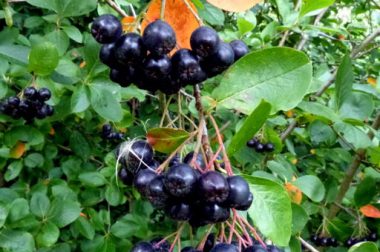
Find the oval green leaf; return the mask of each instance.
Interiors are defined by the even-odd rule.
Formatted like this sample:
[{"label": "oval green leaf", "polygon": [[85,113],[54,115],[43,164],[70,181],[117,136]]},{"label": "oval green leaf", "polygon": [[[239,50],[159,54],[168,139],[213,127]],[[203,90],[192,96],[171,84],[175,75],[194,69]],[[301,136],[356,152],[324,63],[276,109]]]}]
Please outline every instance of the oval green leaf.
[{"label": "oval green leaf", "polygon": [[188,139],[190,135],[187,131],[179,129],[167,128],[156,128],[149,130],[147,134],[147,139],[148,141],[156,151],[157,151],[168,154],[174,151],[175,150],[183,143]]},{"label": "oval green leaf", "polygon": [[379,251],[375,243],[371,242],[363,242],[356,244],[349,249],[348,252],[377,252]]},{"label": "oval green leaf", "polygon": [[51,74],[58,65],[59,60],[59,56],[57,48],[55,45],[49,42],[43,42],[45,43],[38,44],[33,47],[32,48],[29,55],[29,67],[28,65],[29,70],[37,74],[38,75],[45,76]]},{"label": "oval green leaf", "polygon": [[322,201],[325,195],[325,188],[323,184],[318,177],[310,175],[300,177],[295,181],[291,183],[293,184],[299,188],[303,193],[313,201],[318,202]]}]

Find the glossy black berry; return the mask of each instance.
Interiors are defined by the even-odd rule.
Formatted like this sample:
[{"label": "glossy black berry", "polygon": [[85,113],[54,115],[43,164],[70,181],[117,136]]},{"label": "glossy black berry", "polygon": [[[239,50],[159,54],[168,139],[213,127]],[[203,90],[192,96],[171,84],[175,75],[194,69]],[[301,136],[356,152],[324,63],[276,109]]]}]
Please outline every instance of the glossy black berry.
[{"label": "glossy black berry", "polygon": [[248,184],[242,177],[238,176],[231,176],[226,178],[229,186],[229,193],[228,197],[223,203],[223,205],[228,207],[235,208],[240,208],[246,204],[246,202],[250,195],[250,190]]},{"label": "glossy black berry", "polygon": [[175,94],[179,92],[182,86],[179,80],[170,75],[171,76],[168,76],[164,79],[163,80],[156,83],[159,89],[159,90],[168,95],[170,95]]},{"label": "glossy black berry", "polygon": [[164,180],[165,186],[168,191],[172,196],[177,197],[184,197],[190,194],[194,191],[197,180],[197,175],[194,169],[188,165],[183,163],[170,167],[164,176]]},{"label": "glossy black berry", "polygon": [[200,251],[195,248],[188,246],[189,247],[185,247],[180,251],[183,252],[203,252],[201,251]]},{"label": "glossy black berry", "polygon": [[214,223],[223,222],[229,219],[230,215],[230,209],[228,208],[223,207],[215,203],[206,203],[201,205],[200,204],[201,210],[201,214],[205,220],[206,219],[209,223]]},{"label": "glossy black berry", "polygon": [[153,150],[149,143],[145,141],[140,140],[133,142],[129,149],[128,154],[125,160],[127,168],[133,173],[136,173],[141,167],[145,167],[148,164],[152,162],[153,158]]},{"label": "glossy black berry", "polygon": [[28,87],[24,89],[24,95],[27,99],[32,100],[36,99],[38,95],[38,94],[37,90],[33,87]]},{"label": "glossy black berry", "polygon": [[140,242],[138,243],[132,248],[130,252],[155,252],[152,244],[147,242]]},{"label": "glossy black berry", "polygon": [[179,155],[178,154],[174,154],[176,155],[170,160],[169,165],[170,166],[172,166],[177,165],[181,163],[181,159]]},{"label": "glossy black berry", "polygon": [[192,215],[192,209],[190,204],[184,203],[177,203],[169,206],[167,210],[168,215],[173,219],[179,221],[186,221],[190,219]]},{"label": "glossy black berry", "polygon": [[42,88],[38,90],[38,99],[41,101],[46,101],[50,99],[51,97],[51,91],[47,88]]},{"label": "glossy black berry", "polygon": [[246,143],[247,147],[253,148],[257,147],[255,146],[260,142],[255,138],[254,138],[250,140]]},{"label": "glossy black berry", "polygon": [[112,130],[112,126],[109,124],[104,124],[102,127],[102,133],[106,135],[110,134]]},{"label": "glossy black berry", "polygon": [[255,147],[255,151],[259,153],[261,153],[265,152],[265,149],[264,144],[260,143],[258,143]]},{"label": "glossy black berry", "polygon": [[267,250],[260,245],[253,245],[251,246],[250,246],[244,249],[243,252],[268,252]]},{"label": "glossy black berry", "polygon": [[129,186],[133,184],[134,176],[132,173],[125,168],[123,168],[119,170],[118,175],[119,178],[123,183],[124,184]]},{"label": "glossy black berry", "polygon": [[102,46],[99,53],[99,58],[101,62],[111,68],[122,68],[122,65],[117,64],[117,63],[114,52],[115,44],[116,43],[108,43],[110,44],[106,44],[102,45]]},{"label": "glossy black berry", "polygon": [[267,251],[270,252],[283,252],[285,251],[281,249],[276,246],[272,245],[268,245],[267,247]]},{"label": "glossy black berry", "polygon": [[194,207],[199,209],[195,209],[195,213],[193,213],[191,219],[189,220],[189,224],[193,227],[199,227],[204,226],[210,223],[209,222],[209,221],[204,218],[200,213],[200,208],[198,205]]},{"label": "glossy black berry", "polygon": [[153,247],[155,252],[168,252],[170,248],[170,243],[166,240],[164,240],[164,242],[162,237],[158,237],[153,239],[149,242],[151,243]]},{"label": "glossy black berry", "polygon": [[146,54],[146,50],[144,46],[142,41],[141,36],[135,33],[127,33],[119,38],[115,44],[114,53],[115,58],[118,64],[123,65],[127,65],[136,63],[136,64],[141,62],[145,56]]},{"label": "glossy black berry", "polygon": [[146,195],[147,199],[151,202],[151,204],[157,208],[164,208],[167,204],[169,199],[169,195],[166,191],[163,181],[163,177],[162,176],[158,176],[149,182],[147,193]]},{"label": "glossy black berry", "polygon": [[150,182],[157,177],[157,174],[149,169],[141,169],[137,174],[134,179],[134,181],[133,183],[135,187],[139,192],[142,196],[146,197],[148,193],[149,187]]},{"label": "glossy black berry", "polygon": [[191,47],[194,52],[198,55],[202,57],[207,57],[215,53],[217,50],[220,40],[218,35],[216,31],[209,27],[203,26],[198,28],[191,34],[190,41]]},{"label": "glossy black berry", "polygon": [[134,80],[135,78],[135,68],[131,66],[125,66],[123,70],[117,69],[112,69],[111,68],[109,78],[110,76],[110,80],[116,83],[120,84],[120,86],[125,87],[129,86]]},{"label": "glossy black berry", "polygon": [[264,147],[265,151],[269,152],[273,152],[275,148],[276,147],[272,144],[274,143],[269,143],[271,142],[264,144]]},{"label": "glossy black berry", "polygon": [[358,242],[357,239],[353,238],[349,238],[346,242],[346,246],[349,247],[353,246],[354,245]]},{"label": "glossy black berry", "polygon": [[319,239],[318,235],[312,235],[310,238],[311,242],[313,242],[315,245],[319,240]]},{"label": "glossy black berry", "polygon": [[337,247],[338,246],[338,242],[336,238],[331,237],[330,239],[330,243],[332,247]]},{"label": "glossy black berry", "polygon": [[203,252],[208,252],[214,247],[215,243],[215,235],[214,233],[210,233],[207,237],[204,245]]},{"label": "glossy black berry", "polygon": [[52,116],[53,115],[55,110],[54,111],[54,107],[50,105],[46,105],[46,112],[47,116]]},{"label": "glossy black berry", "polygon": [[114,16],[109,14],[105,14],[100,16],[93,21],[91,28],[91,32],[96,41],[102,44],[105,44],[114,42],[121,36],[122,32],[122,26],[119,20]]},{"label": "glossy black berry", "polygon": [[[195,164],[197,169],[199,168],[203,170],[207,169],[206,168],[206,164],[204,160],[203,155],[200,153],[198,153],[196,158],[195,160]],[[184,163],[191,165],[192,160],[194,155],[194,151],[191,151],[186,155],[184,159]]]},{"label": "glossy black berry", "polygon": [[206,80],[207,76],[201,67],[197,56],[191,51],[187,49],[179,49],[172,57],[172,63],[173,73],[175,77],[179,79],[179,80],[183,85],[190,84],[196,84]]},{"label": "glossy black berry", "polygon": [[217,47],[216,51],[213,54],[206,58],[202,61],[202,65],[203,69],[207,72],[208,76],[211,77],[215,76],[221,73],[226,70],[229,66],[233,64],[234,60],[234,53],[230,45],[226,43],[222,42],[220,42]]},{"label": "glossy black berry", "polygon": [[198,187],[199,195],[205,202],[216,203],[221,203],[226,200],[229,194],[229,186],[227,181],[225,177],[221,174],[212,170],[201,175],[198,182]]},{"label": "glossy black berry", "polygon": [[149,24],[145,29],[142,36],[143,42],[146,48],[152,53],[157,55],[161,55],[168,54],[175,47],[176,43],[176,36],[174,31],[171,26],[167,23],[161,20],[157,20]]},{"label": "glossy black berry", "polygon": [[245,211],[249,209],[252,204],[253,200],[253,195],[251,192],[248,197],[244,203],[240,204],[240,206],[237,206],[235,209],[242,211]]},{"label": "glossy black berry", "polygon": [[8,102],[9,106],[16,107],[19,105],[20,101],[20,99],[16,96],[12,96],[7,99],[7,104]]},{"label": "glossy black berry", "polygon": [[235,245],[224,243],[220,243],[216,245],[215,245],[213,249],[209,252],[239,252],[238,246],[237,248]]},{"label": "glossy black berry", "polygon": [[156,160],[153,160],[147,164],[148,166],[147,168],[152,170],[154,171],[155,169],[156,171],[159,166],[160,166],[160,162]]},{"label": "glossy black berry", "polygon": [[233,50],[234,54],[234,61],[236,61],[245,55],[249,52],[249,50],[247,46],[243,41],[239,40],[234,40],[230,42],[230,44]]},{"label": "glossy black berry", "polygon": [[167,77],[170,73],[172,65],[171,64],[170,58],[166,55],[156,56],[158,55],[149,55],[144,62],[143,69],[144,74],[147,79],[155,81],[163,79]]},{"label": "glossy black berry", "polygon": [[324,237],[320,239],[320,242],[321,246],[326,247],[330,246],[331,245],[330,240],[330,238],[326,237]]},{"label": "glossy black berry", "polygon": [[378,236],[376,232],[372,232],[368,235],[367,239],[370,241],[373,241],[374,242],[378,240]]},{"label": "glossy black berry", "polygon": [[48,105],[44,104],[43,106],[36,111],[36,118],[41,119],[46,118],[48,115],[49,110]]}]

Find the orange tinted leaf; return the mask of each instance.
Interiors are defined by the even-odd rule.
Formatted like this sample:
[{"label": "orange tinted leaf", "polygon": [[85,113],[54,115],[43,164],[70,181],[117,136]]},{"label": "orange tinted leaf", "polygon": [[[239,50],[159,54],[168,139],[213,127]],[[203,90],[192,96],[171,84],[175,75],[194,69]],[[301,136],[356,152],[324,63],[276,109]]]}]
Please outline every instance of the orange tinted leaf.
[{"label": "orange tinted leaf", "polygon": [[372,205],[366,205],[362,207],[361,206],[360,210],[363,215],[367,217],[374,218],[380,218],[380,209],[379,209]]},{"label": "orange tinted leaf", "polygon": [[302,200],[302,192],[299,188],[294,185],[290,183],[285,183],[285,188],[287,191],[293,203],[300,204]]},{"label": "orange tinted leaf", "polygon": [[128,17],[124,17],[121,21],[124,33],[125,32],[132,32],[134,30],[135,26],[135,22],[136,18],[132,16],[126,16]]},{"label": "orange tinted leaf", "polygon": [[377,80],[376,79],[372,77],[368,77],[367,81],[368,83],[369,84],[374,87],[376,87],[377,83]]},{"label": "orange tinted leaf", "polygon": [[207,2],[221,9],[232,12],[240,12],[245,11],[251,8],[263,0],[207,0]]},{"label": "orange tinted leaf", "polygon": [[[177,41],[177,47],[182,48],[190,48],[190,38],[191,34],[194,30],[200,26],[199,23],[189,8],[185,3],[186,0],[171,0],[167,0],[165,7],[164,20],[172,26],[176,33]],[[161,0],[153,0],[150,4],[147,11],[141,26],[142,32],[148,24],[160,18]],[[191,7],[194,12],[198,12],[195,7],[190,0],[187,0],[188,3]]]},{"label": "orange tinted leaf", "polygon": [[286,111],[285,114],[288,118],[292,118],[294,115],[294,111],[292,110],[288,110],[290,111]]},{"label": "orange tinted leaf", "polygon": [[17,142],[17,144],[11,149],[10,154],[11,157],[17,159],[21,158],[22,156],[25,152],[25,143],[21,142]]},{"label": "orange tinted leaf", "polygon": [[177,147],[178,147],[188,139],[190,135],[189,133],[185,131],[180,129],[166,128],[155,128],[150,130],[149,130],[147,134],[147,139],[150,145],[157,151],[164,153],[170,153],[177,149]]},{"label": "orange tinted leaf", "polygon": [[55,135],[55,131],[53,127],[51,127],[49,133],[49,135],[54,136]]},{"label": "orange tinted leaf", "polygon": [[84,61],[82,61],[79,66],[80,68],[84,68],[86,66],[86,62]]}]

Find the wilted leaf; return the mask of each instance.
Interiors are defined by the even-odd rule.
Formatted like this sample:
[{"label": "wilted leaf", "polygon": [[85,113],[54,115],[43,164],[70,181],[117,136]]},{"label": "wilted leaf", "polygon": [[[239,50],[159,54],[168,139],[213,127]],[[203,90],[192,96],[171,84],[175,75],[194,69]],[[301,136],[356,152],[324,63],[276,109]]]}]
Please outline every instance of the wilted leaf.
[{"label": "wilted leaf", "polygon": [[126,16],[128,17],[124,17],[121,21],[121,22],[123,29],[124,32],[132,32],[134,29],[136,18],[132,16]]},{"label": "wilted leaf", "polygon": [[236,12],[240,12],[245,11],[253,7],[255,5],[262,1],[260,0],[207,0],[209,3],[217,7],[227,11]]},{"label": "wilted leaf", "polygon": [[21,158],[22,156],[25,152],[25,143],[18,141],[14,147],[10,150],[10,157],[17,159]]},{"label": "wilted leaf", "polygon": [[302,201],[302,191],[297,187],[290,183],[285,183],[285,188],[287,191],[293,203],[300,204]]},{"label": "wilted leaf", "polygon": [[367,217],[374,218],[380,218],[380,211],[379,209],[372,205],[366,205],[362,207],[361,206],[360,210],[363,215]]},{"label": "wilted leaf", "polygon": [[149,130],[147,134],[147,139],[148,141],[152,146],[155,150],[164,153],[170,153],[172,152],[185,141],[189,138],[190,134],[189,133],[185,131],[180,129],[164,128],[155,128],[150,130]]}]

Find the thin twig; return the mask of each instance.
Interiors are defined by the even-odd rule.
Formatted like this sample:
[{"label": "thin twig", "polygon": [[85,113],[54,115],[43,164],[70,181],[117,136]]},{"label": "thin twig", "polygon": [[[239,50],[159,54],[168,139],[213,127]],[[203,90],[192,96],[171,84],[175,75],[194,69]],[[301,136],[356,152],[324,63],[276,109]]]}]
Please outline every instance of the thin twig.
[{"label": "thin twig", "polygon": [[182,0],[193,15],[201,26],[202,25],[204,24],[202,20],[199,16],[198,14],[192,7],[187,0]]},{"label": "thin twig", "polygon": [[298,238],[302,244],[304,246],[312,252],[320,252],[316,249],[310,244],[300,237],[298,237]]},{"label": "thin twig", "polygon": [[114,1],[110,0],[106,0],[107,4],[122,16],[124,17],[128,17],[128,16],[122,8],[121,10],[121,7],[117,5]]},{"label": "thin twig", "polygon": [[[290,32],[290,30],[287,30],[284,34],[279,44],[279,46],[282,46],[280,47],[284,46],[286,41],[289,36]],[[298,0],[296,5],[295,8],[296,11],[301,7],[302,1],[303,0]]]},{"label": "thin twig", "polygon": [[161,4],[160,17],[161,20],[164,20],[165,19],[164,15],[165,17],[165,10],[166,4],[166,0],[162,0]]}]

